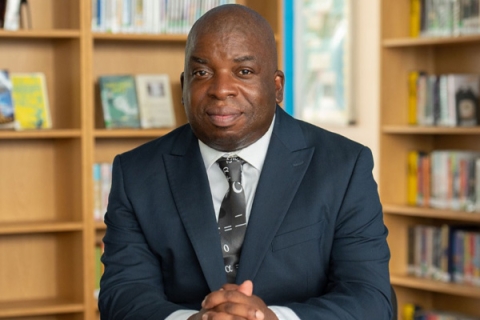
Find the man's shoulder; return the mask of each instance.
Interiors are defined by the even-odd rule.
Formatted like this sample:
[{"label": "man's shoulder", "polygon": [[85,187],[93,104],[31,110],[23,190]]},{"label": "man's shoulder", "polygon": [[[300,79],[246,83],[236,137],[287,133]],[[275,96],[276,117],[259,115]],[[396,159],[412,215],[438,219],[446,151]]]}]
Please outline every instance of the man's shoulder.
[{"label": "man's shoulder", "polygon": [[359,151],[366,147],[360,143],[342,135],[326,129],[304,121],[300,120],[295,120],[301,128],[306,140],[306,144],[334,151],[335,150],[340,150]]},{"label": "man's shoulder", "polygon": [[119,156],[124,160],[130,159],[133,160],[137,160],[143,158],[149,158],[153,157],[157,155],[167,154],[171,153],[174,148],[176,144],[184,144],[187,142],[187,138],[191,132],[189,124],[185,124],[160,137],[154,139],[150,141],[144,143],[132,149],[122,153]]}]

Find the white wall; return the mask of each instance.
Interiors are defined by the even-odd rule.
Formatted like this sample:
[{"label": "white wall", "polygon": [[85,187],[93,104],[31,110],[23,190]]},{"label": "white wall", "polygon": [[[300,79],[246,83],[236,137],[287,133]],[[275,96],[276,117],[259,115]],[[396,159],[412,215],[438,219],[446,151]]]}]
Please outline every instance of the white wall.
[{"label": "white wall", "polygon": [[[322,125],[322,127],[346,136],[367,146],[372,150],[376,164],[379,154],[379,91],[379,60],[380,46],[379,42],[380,32],[380,0],[353,0],[353,76],[353,85],[352,96],[357,115],[356,120],[356,124],[344,127]],[[374,176],[378,178],[378,167],[374,167]]]}]

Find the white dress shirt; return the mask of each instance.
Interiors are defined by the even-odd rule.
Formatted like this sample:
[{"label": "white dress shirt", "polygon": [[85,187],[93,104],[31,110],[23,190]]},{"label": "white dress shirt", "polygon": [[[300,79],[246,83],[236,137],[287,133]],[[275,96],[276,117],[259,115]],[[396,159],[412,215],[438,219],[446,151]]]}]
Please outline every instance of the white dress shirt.
[{"label": "white dress shirt", "polygon": [[[217,221],[222,201],[229,187],[225,175],[216,162],[221,156],[235,155],[246,161],[242,167],[242,183],[246,199],[246,218],[248,223],[255,193],[263,166],[273,129],[275,117],[267,132],[256,142],[245,148],[231,153],[227,153],[211,148],[199,140],[199,145],[200,149],[207,173],[215,212]],[[289,308],[277,306],[268,306],[277,316],[281,320],[300,320],[294,312]],[[192,310],[180,310],[171,314],[166,320],[184,320],[197,312]]]}]

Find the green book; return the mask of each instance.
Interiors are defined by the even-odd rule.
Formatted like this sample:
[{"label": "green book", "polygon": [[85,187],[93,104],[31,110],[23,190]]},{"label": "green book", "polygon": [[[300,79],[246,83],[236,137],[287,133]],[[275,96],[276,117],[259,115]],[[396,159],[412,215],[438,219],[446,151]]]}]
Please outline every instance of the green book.
[{"label": "green book", "polygon": [[99,79],[99,83],[102,107],[105,126],[107,128],[140,128],[140,120],[137,96],[134,77],[130,75],[115,75],[111,76],[101,76]]}]

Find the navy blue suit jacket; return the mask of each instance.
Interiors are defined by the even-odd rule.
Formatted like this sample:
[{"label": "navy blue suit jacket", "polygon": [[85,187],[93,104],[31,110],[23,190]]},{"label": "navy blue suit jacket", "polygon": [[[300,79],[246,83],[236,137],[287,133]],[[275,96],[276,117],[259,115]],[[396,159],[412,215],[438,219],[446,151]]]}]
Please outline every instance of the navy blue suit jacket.
[{"label": "navy blue suit jacket", "polygon": [[[237,278],[238,284],[249,278],[254,284],[254,292],[269,305],[288,306],[302,319],[390,319],[391,313],[388,265],[390,255],[386,240],[387,230],[383,222],[382,210],[372,173],[373,159],[368,148],[328,131],[294,119],[277,106],[274,128],[255,196],[243,247]],[[113,164],[113,181],[105,220],[107,227],[103,260],[105,272],[102,278],[99,305],[102,319],[163,319],[178,309],[200,309],[200,303],[208,293],[220,288],[226,281],[219,235],[207,177],[197,140],[188,124],[164,136],[116,157]]]}]

